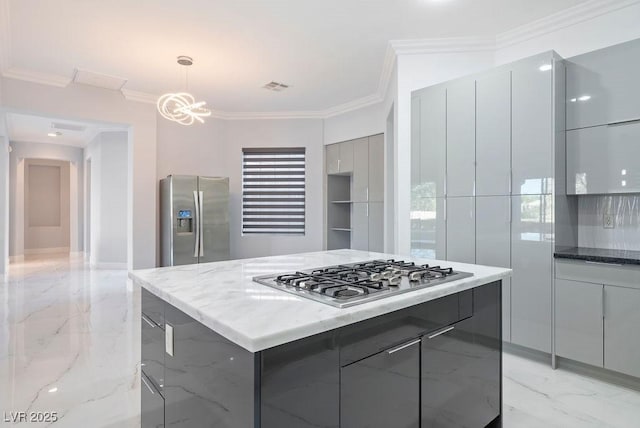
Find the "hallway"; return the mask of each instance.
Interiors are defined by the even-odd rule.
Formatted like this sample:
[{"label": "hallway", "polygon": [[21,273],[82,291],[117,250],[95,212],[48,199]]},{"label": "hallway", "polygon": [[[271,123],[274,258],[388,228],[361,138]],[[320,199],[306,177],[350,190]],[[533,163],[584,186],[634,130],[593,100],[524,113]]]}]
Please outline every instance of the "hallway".
[{"label": "hallway", "polygon": [[[139,427],[139,379],[138,372],[140,356],[138,314],[133,308],[139,308],[139,292],[134,292],[126,280],[126,271],[91,270],[79,256],[60,255],[55,257],[27,256],[24,262],[11,265],[9,275],[0,284],[0,426],[10,426],[5,420],[11,412],[58,412],[59,421],[53,425],[59,427]],[[48,426],[48,423],[22,423],[17,426]]]}]

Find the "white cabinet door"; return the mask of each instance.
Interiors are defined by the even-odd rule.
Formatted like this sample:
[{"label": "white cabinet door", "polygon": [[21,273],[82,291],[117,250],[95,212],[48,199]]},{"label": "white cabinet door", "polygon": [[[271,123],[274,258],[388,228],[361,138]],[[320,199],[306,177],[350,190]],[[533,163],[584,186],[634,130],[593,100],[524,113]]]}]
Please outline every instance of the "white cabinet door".
[{"label": "white cabinet door", "polygon": [[551,353],[551,323],[553,240],[553,195],[523,195],[512,197],[512,245],[511,262],[513,271],[511,289],[511,338],[513,343],[548,353]]},{"label": "white cabinet door", "polygon": [[353,172],[354,162],[354,140],[340,143],[339,144],[340,157],[339,158],[339,173],[344,174]]},{"label": "white cabinet door", "polygon": [[581,194],[634,193],[640,192],[640,122],[633,122],[625,124],[607,125],[575,130],[567,132],[567,194],[575,195]]},{"label": "white cabinet door", "polygon": [[[511,201],[509,196],[479,196],[475,198],[476,204],[476,264],[508,268],[511,268]],[[511,281],[509,277],[502,281],[503,340],[510,341],[511,337],[510,321],[511,315]]]},{"label": "white cabinet door", "polygon": [[352,187],[351,200],[355,202],[368,202],[369,184],[369,147],[368,138],[362,138],[353,141],[353,172],[351,181]]},{"label": "white cabinet door", "polygon": [[447,153],[446,157],[447,169],[447,196],[457,197],[462,196],[473,196],[475,183],[475,79],[466,79],[447,86],[447,106],[446,110],[447,136]]},{"label": "white cabinet door", "polygon": [[553,143],[554,139],[553,112],[554,99],[553,94],[553,70],[547,67],[553,65],[553,56],[549,53],[545,53],[515,63],[512,70],[512,194],[543,194],[552,193],[554,184]]},{"label": "white cabinet door", "polygon": [[557,355],[585,363],[601,367],[603,366],[603,315],[602,311],[603,285],[555,278],[555,350]]},{"label": "white cabinet door", "polygon": [[476,235],[475,228],[475,202],[473,197],[460,197],[456,198],[447,198],[446,205],[447,227],[447,260],[465,263],[475,263],[475,239]]},{"label": "white cabinet door", "polygon": [[493,72],[479,78],[476,82],[476,163],[476,195],[480,196],[495,195],[510,195],[511,147],[511,71],[501,71]]},{"label": "white cabinet door", "polygon": [[340,151],[339,144],[332,144],[326,146],[326,166],[327,174],[339,174],[339,163]]},{"label": "white cabinet door", "polygon": [[411,222],[411,255],[418,257],[446,260],[446,198],[414,198],[411,202],[412,205],[410,214]]},{"label": "white cabinet door", "polygon": [[604,301],[605,305],[604,312],[604,367],[640,378],[640,334],[638,330],[640,325],[640,289],[617,287],[605,285]]},{"label": "white cabinet door", "polygon": [[417,193],[420,197],[445,197],[446,142],[446,89],[439,86],[420,91],[420,181]]}]

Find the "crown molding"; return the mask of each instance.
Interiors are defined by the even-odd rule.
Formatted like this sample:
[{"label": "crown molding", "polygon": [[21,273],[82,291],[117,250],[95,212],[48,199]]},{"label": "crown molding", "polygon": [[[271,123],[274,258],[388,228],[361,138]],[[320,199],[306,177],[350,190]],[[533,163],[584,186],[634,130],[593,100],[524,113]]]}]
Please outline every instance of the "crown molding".
[{"label": "crown molding", "polygon": [[68,86],[71,81],[71,79],[67,77],[48,73],[43,73],[35,71],[12,67],[2,71],[2,77],[25,81],[62,88]]},{"label": "crown molding", "polygon": [[591,0],[561,11],[529,23],[520,26],[497,35],[495,49],[499,49],[523,42],[527,40],[557,31],[629,6],[640,3],[640,0]]},{"label": "crown molding", "polygon": [[217,112],[218,114],[213,113],[212,116],[224,120],[273,120],[296,119],[322,119],[325,117],[323,111],[275,111],[273,112]]},{"label": "crown molding", "polygon": [[495,37],[460,37],[456,38],[419,39],[403,40],[392,40],[389,43],[396,55],[414,55],[419,54],[450,53],[480,51],[490,51],[495,49],[496,43]]},{"label": "crown molding", "polygon": [[154,94],[138,91],[131,90],[129,89],[123,88],[120,90],[125,98],[126,99],[132,101],[150,104],[156,104],[158,97],[159,96]]}]

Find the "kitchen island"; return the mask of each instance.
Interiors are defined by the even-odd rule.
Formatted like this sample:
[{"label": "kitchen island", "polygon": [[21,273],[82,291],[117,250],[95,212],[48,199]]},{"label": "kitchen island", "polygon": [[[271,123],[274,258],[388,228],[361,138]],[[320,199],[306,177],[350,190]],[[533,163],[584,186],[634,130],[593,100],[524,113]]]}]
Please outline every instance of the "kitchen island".
[{"label": "kitchen island", "polygon": [[130,276],[142,289],[142,427],[168,426],[232,428],[383,427],[387,428],[464,426],[469,427],[501,426],[501,281],[511,273],[508,269],[426,260],[415,262],[450,266],[471,276],[350,307],[336,308],[254,282],[253,277],[342,264],[403,257],[394,255],[347,250],[341,250],[134,271]]}]

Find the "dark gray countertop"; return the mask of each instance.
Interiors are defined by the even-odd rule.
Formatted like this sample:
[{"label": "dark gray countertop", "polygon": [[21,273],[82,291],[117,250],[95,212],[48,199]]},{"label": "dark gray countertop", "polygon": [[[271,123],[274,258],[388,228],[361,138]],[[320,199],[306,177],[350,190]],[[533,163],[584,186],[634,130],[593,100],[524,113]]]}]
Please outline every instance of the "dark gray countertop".
[{"label": "dark gray countertop", "polygon": [[582,247],[572,247],[568,248],[558,248],[554,253],[554,258],[581,260],[606,263],[629,264],[640,265],[640,251],[613,249],[592,248]]}]

